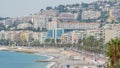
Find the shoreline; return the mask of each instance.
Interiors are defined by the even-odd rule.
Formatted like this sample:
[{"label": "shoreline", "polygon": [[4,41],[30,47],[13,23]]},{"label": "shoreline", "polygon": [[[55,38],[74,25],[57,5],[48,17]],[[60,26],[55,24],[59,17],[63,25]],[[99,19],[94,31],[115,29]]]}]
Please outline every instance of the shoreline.
[{"label": "shoreline", "polygon": [[[55,58],[53,56],[43,55],[42,55],[38,53],[32,53],[36,55],[48,57],[47,61],[48,60],[53,60]],[[50,68],[56,63],[54,62],[49,62],[51,63],[47,64],[46,68]]]},{"label": "shoreline", "polygon": [[[10,48],[7,46],[0,46],[0,51],[5,51],[18,52],[26,53],[31,54],[35,54],[36,55],[48,57],[47,61],[48,60],[54,60],[54,56],[50,56],[46,54],[42,53],[44,54],[38,52],[32,51],[26,51],[22,50],[24,51],[18,49],[24,49],[20,47],[21,48],[17,47],[18,50],[15,49],[17,48],[13,49],[15,48]],[[55,66],[53,65],[57,63],[55,62],[49,62],[51,63],[47,64],[46,68],[51,68],[53,66]],[[28,48],[26,48],[23,46],[26,50]]]},{"label": "shoreline", "polygon": [[[68,64],[71,65],[71,68],[74,68],[77,64],[80,68],[84,68],[86,66],[90,66],[92,68],[98,68],[96,66],[98,63],[94,62],[93,59],[92,60],[90,56],[83,55],[80,53],[75,51],[69,50],[64,50],[60,48],[50,48],[36,47],[32,47],[18,46],[14,47],[4,46],[0,46],[0,50],[6,51],[10,51],[21,52],[34,54],[44,56],[51,57],[47,60],[55,60],[58,62],[49,62],[51,63],[46,66],[48,68],[55,68],[55,67],[59,68],[63,67],[61,68],[66,68],[67,63]],[[79,61],[70,59],[70,56],[73,56],[71,55],[75,56],[76,56],[76,55],[80,57]],[[105,63],[105,60],[101,60],[99,59],[99,64],[101,64]]]}]

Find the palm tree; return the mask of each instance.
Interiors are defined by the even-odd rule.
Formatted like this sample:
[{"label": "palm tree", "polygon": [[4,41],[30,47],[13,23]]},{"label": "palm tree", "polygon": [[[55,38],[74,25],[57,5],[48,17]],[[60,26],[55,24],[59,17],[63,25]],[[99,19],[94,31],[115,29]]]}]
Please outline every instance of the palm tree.
[{"label": "palm tree", "polygon": [[25,34],[22,33],[20,39],[22,43],[22,45],[25,45],[26,41],[27,42]]},{"label": "palm tree", "polygon": [[61,39],[57,39],[56,38],[57,44],[60,44],[61,43]]},{"label": "palm tree", "polygon": [[117,66],[118,62],[120,62],[120,39],[116,38],[117,39],[110,39],[112,40],[108,42],[107,45],[107,52],[106,53],[109,58],[110,62],[110,68],[118,68],[118,64]]},{"label": "palm tree", "polygon": [[50,40],[49,38],[44,41],[48,44],[49,44],[51,40],[51,38]]}]

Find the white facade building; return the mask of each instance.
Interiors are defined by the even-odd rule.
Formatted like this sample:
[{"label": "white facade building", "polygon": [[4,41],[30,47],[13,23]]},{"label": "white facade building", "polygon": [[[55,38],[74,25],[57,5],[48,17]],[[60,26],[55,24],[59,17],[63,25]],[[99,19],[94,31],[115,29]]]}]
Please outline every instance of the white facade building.
[{"label": "white facade building", "polygon": [[107,24],[104,26],[105,38],[105,43],[106,43],[112,39],[116,38],[120,38],[120,24]]},{"label": "white facade building", "polygon": [[96,19],[100,17],[101,16],[101,12],[99,11],[95,11],[89,10],[87,11],[83,11],[82,14],[82,19]]},{"label": "white facade building", "polygon": [[29,27],[33,27],[34,26],[28,23],[22,23],[18,25],[17,28],[18,29],[24,29]]},{"label": "white facade building", "polygon": [[58,28],[69,29],[98,29],[100,25],[99,23],[86,23],[74,22],[65,22],[63,23],[58,23],[58,27],[57,25]]},{"label": "white facade building", "polygon": [[34,28],[36,29],[39,28],[46,28],[46,20],[45,15],[34,15],[32,19]]}]

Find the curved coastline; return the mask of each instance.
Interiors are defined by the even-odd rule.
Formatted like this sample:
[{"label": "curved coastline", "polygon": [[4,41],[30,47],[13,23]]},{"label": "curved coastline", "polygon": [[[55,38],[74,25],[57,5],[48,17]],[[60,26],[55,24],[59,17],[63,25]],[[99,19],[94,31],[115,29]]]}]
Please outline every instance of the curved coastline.
[{"label": "curved coastline", "polygon": [[[51,62],[46,66],[46,68],[49,68],[55,64],[55,62]],[[55,58],[51,56],[48,56],[49,58],[48,60],[51,60]],[[47,55],[46,55],[47,56]]]},{"label": "curved coastline", "polygon": [[[64,50],[59,48],[55,49],[57,48],[49,48],[35,47],[30,47],[20,46],[16,46],[15,48],[7,46],[0,46],[0,50],[10,51],[21,52],[33,54],[44,56],[46,56],[50,58],[47,60],[54,60],[58,62],[51,62],[45,67],[48,68],[55,68],[57,64],[57,67],[66,67],[64,66],[68,64],[74,67],[76,64],[77,66],[79,62],[79,67],[81,67],[81,68],[85,66],[94,66],[91,68],[93,68],[98,64],[94,64],[93,58],[90,58],[92,57],[85,55],[87,54],[82,54],[78,52],[71,50]],[[80,61],[71,60],[70,57],[71,56],[76,56],[76,55],[80,57]],[[99,58],[98,63],[100,64],[104,64],[106,60],[106,58],[102,58],[98,57]]]},{"label": "curved coastline", "polygon": [[[14,50],[14,47],[13,49],[11,48],[9,49],[8,47],[4,46],[0,48],[0,51],[5,51],[16,52],[27,53],[25,54],[29,53],[27,54],[31,53],[29,54],[35,54],[36,55],[48,57],[47,61],[48,60],[51,60],[55,58],[52,56],[50,56],[44,53],[43,54],[38,52],[32,51],[33,52],[29,51],[18,51],[21,49],[23,49],[18,47],[17,49],[19,49],[17,50]],[[45,66],[47,67],[45,68],[49,68],[55,64],[55,62],[51,62]],[[26,49],[27,49],[27,48],[26,47]]]},{"label": "curved coastline", "polygon": [[[45,56],[49,58],[46,60],[51,60],[55,58],[52,56],[44,55],[37,53],[35,53],[36,55]],[[55,62],[49,62],[51,63],[47,64],[46,68],[49,68],[55,64]]]}]

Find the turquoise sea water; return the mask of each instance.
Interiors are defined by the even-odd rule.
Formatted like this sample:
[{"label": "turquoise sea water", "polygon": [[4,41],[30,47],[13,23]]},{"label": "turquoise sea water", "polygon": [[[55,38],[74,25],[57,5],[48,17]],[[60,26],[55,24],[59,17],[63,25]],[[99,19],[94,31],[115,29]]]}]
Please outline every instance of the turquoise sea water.
[{"label": "turquoise sea water", "polygon": [[47,68],[45,67],[49,64],[46,62],[45,63],[39,62],[34,62],[37,60],[45,60],[49,59],[49,58],[45,56],[41,56],[32,54],[21,53],[15,52],[4,51],[0,51],[0,68]]}]

